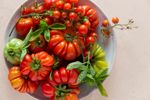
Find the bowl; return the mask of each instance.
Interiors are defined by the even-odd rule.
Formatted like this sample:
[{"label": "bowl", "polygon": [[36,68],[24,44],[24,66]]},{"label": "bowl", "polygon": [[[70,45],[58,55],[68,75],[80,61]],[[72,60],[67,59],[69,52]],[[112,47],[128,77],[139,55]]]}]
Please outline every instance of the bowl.
[{"label": "bowl", "polygon": [[[114,34],[112,34],[112,36],[110,38],[103,40],[102,39],[98,42],[104,50],[106,53],[106,59],[108,63],[109,67],[109,73],[111,72],[112,68],[112,67],[114,63],[116,52],[116,40]],[[19,100],[17,99],[26,100],[49,100],[49,99],[44,97],[40,92],[40,87],[38,90],[35,94],[31,95],[32,94],[20,94],[17,92],[12,88],[11,87],[9,83],[7,83],[7,87],[5,91],[5,92],[11,96],[11,100]],[[14,27],[20,15],[20,8],[22,7],[19,7],[17,11],[13,15],[6,29],[4,43],[6,43],[11,39],[14,37],[16,37],[16,31],[15,31]],[[90,0],[86,0],[86,3],[85,0],[79,0],[79,5],[81,5],[85,4],[89,5],[94,9],[96,9],[98,17],[100,22],[98,27],[97,29],[97,33],[99,33],[100,38],[102,35],[100,30],[100,26],[102,22],[103,19],[107,19],[107,18],[104,14],[100,9],[96,3],[95,1]],[[84,99],[88,98],[88,94],[93,93],[90,91],[92,91],[96,88],[92,87],[87,87],[86,85],[82,85],[80,86],[81,90],[81,93],[79,97],[82,100],[83,97]],[[34,0],[29,0],[22,4],[23,6],[32,5],[34,2]],[[9,68],[10,65],[6,62],[4,66]],[[10,100],[10,99],[6,94],[5,100]],[[5,76],[7,77],[8,72],[4,72]],[[13,35],[9,36],[11,32],[12,31],[12,34]],[[39,0],[39,2],[41,1],[43,0]],[[12,29],[13,29],[14,29],[13,32]],[[99,95],[99,93],[96,94]],[[6,83],[1,83],[4,84]]]}]

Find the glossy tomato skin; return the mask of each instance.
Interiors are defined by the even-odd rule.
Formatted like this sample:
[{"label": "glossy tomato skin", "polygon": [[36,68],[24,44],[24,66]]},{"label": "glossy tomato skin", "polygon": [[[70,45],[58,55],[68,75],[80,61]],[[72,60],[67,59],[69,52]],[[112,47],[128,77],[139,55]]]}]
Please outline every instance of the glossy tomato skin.
[{"label": "glossy tomato skin", "polygon": [[8,78],[13,88],[18,91],[22,93],[34,93],[36,90],[38,85],[37,84],[37,83],[32,81],[21,74],[20,67],[16,66],[12,67],[11,67],[9,71]]},{"label": "glossy tomato skin", "polygon": [[33,17],[32,18],[34,24],[34,28],[35,27],[40,24],[40,19],[42,18],[38,17],[35,16]]},{"label": "glossy tomato skin", "polygon": [[68,76],[67,71],[65,67],[61,67],[59,70],[62,82],[65,83],[69,82],[68,81]]},{"label": "glossy tomato skin", "polygon": [[80,34],[85,35],[88,33],[88,27],[85,25],[80,25],[80,26],[78,30]]},{"label": "glossy tomato skin", "polygon": [[86,45],[93,44],[96,42],[95,38],[92,36],[88,36],[86,39],[85,45],[86,43]]},{"label": "glossy tomato skin", "polygon": [[53,1],[52,3],[53,0],[44,0],[44,8],[48,10],[49,10],[52,5]]},{"label": "glossy tomato skin", "polygon": [[52,67],[54,63],[54,59],[53,56],[52,56],[47,53],[43,51],[41,52],[39,52],[35,54],[30,55],[28,54],[24,57],[23,61],[20,63],[21,69],[22,74],[25,75],[29,75],[29,78],[33,81],[44,80],[51,70],[51,66]]},{"label": "glossy tomato skin", "polygon": [[30,14],[31,13],[31,9],[28,7],[23,7],[21,10],[21,14],[24,15]]},{"label": "glossy tomato skin", "polygon": [[30,43],[30,47],[29,48],[31,52],[35,53],[43,51],[46,47],[46,42],[43,35],[39,35],[41,36],[35,40],[31,42]]},{"label": "glossy tomato skin", "polygon": [[70,12],[69,17],[70,20],[76,20],[77,18],[77,14],[74,12]]},{"label": "glossy tomato skin", "polygon": [[53,22],[52,18],[50,16],[46,16],[46,17],[42,19],[49,25],[51,25]]},{"label": "glossy tomato skin", "polygon": [[16,25],[16,30],[19,36],[24,37],[28,34],[29,30],[34,27],[34,24],[32,18],[20,18]]},{"label": "glossy tomato skin", "polygon": [[72,6],[71,3],[65,3],[64,6],[64,8],[62,9],[66,10],[70,10]]},{"label": "glossy tomato skin", "polygon": [[55,19],[59,19],[61,16],[61,15],[60,11],[56,10],[53,12],[53,16]]},{"label": "glossy tomato skin", "polygon": [[58,70],[55,70],[53,73],[53,79],[56,83],[61,84],[62,82],[60,74]]},{"label": "glossy tomato skin", "polygon": [[63,9],[64,5],[64,1],[60,0],[56,1],[55,4],[56,8]]},{"label": "glossy tomato skin", "polygon": [[32,7],[30,8],[32,13],[42,13],[46,10],[45,9],[43,5],[32,5],[34,6],[30,6]]}]

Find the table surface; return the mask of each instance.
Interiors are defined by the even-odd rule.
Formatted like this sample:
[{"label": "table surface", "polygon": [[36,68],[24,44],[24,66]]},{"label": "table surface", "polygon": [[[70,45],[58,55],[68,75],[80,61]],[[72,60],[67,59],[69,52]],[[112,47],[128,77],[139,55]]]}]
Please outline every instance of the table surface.
[{"label": "table surface", "polygon": [[[128,22],[127,21],[127,20],[132,18],[135,20],[136,24],[139,28],[134,30],[126,31],[115,30],[115,33],[117,41],[117,52],[116,61],[110,76],[104,83],[104,85],[106,88],[109,95],[108,97],[103,97],[99,95],[95,95],[89,94],[90,95],[88,100],[150,100],[150,60],[149,62],[150,56],[150,45],[147,44],[150,43],[150,0],[93,0],[96,1],[99,6],[109,19],[114,16],[118,16],[120,19],[122,23]],[[24,1],[25,0],[0,0],[1,1],[0,10],[0,34],[4,34],[7,25],[12,15],[15,11]],[[0,100],[17,100],[17,98],[15,99],[11,99],[11,94],[9,93],[5,94],[5,88],[3,83],[7,83],[7,79],[6,81],[4,77],[4,72],[8,70],[2,66],[0,66],[1,73],[0,74]],[[0,36],[0,43],[4,42],[4,37]],[[2,59],[2,52],[0,52],[0,56]],[[3,43],[1,46],[4,47]],[[99,91],[94,91],[95,93]],[[2,60],[1,63],[2,65]]]}]

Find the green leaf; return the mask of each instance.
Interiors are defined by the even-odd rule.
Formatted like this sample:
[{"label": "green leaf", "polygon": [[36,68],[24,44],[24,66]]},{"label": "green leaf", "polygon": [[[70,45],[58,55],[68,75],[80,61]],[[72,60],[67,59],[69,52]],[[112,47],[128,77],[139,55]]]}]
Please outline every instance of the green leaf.
[{"label": "green leaf", "polygon": [[43,31],[42,29],[37,29],[39,30],[34,31],[32,36],[29,41],[33,41],[37,39],[39,36],[40,38],[40,36]]},{"label": "green leaf", "polygon": [[84,81],[85,83],[90,86],[94,86],[95,84],[95,80],[94,80],[88,76],[84,79]]},{"label": "green leaf", "polygon": [[84,17],[83,20],[83,22],[89,21],[88,18],[89,17]]},{"label": "green leaf", "polygon": [[107,75],[108,71],[108,68],[107,68],[100,70],[97,74],[96,72],[95,78],[97,79],[105,75]]},{"label": "green leaf", "polygon": [[23,42],[22,49],[23,47],[24,49],[25,45],[26,47],[29,41],[32,36],[33,32],[32,27],[29,32]]},{"label": "green leaf", "polygon": [[44,30],[48,28],[48,27],[47,23],[43,20],[40,20],[40,28]]},{"label": "green leaf", "polygon": [[57,23],[53,24],[49,26],[50,29],[59,30],[65,30],[66,28],[65,24]]},{"label": "green leaf", "polygon": [[84,80],[82,79],[85,79],[87,75],[87,70],[83,71],[79,74],[77,82],[80,83]]},{"label": "green leaf", "polygon": [[107,98],[108,95],[106,91],[101,82],[97,82],[96,85],[97,83],[97,88],[98,88],[102,96],[106,96]]},{"label": "green leaf", "polygon": [[94,76],[96,72],[95,71],[93,67],[91,65],[90,67],[90,71],[91,75],[93,75]]},{"label": "green leaf", "polygon": [[50,33],[49,29],[45,29],[47,30],[44,30],[44,37],[47,42],[49,42],[50,38]]},{"label": "green leaf", "polygon": [[110,75],[103,75],[105,76],[102,76],[98,79],[102,82]]},{"label": "green leaf", "polygon": [[82,66],[83,66],[83,63],[79,61],[74,62],[70,63],[67,67],[68,70],[75,69],[73,68],[77,69]]},{"label": "green leaf", "polygon": [[22,61],[27,53],[27,49],[22,49],[22,52],[20,58],[20,63]]},{"label": "green leaf", "polygon": [[51,16],[53,16],[53,11],[48,11],[48,14]]}]

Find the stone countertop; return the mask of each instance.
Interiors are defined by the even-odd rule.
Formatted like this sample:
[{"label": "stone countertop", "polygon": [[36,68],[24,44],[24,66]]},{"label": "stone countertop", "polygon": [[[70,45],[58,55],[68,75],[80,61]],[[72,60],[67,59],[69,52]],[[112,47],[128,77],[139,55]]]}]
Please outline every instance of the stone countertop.
[{"label": "stone countertop", "polygon": [[[131,18],[135,20],[136,24],[140,28],[133,30],[129,31],[125,31],[115,30],[115,33],[117,41],[117,54],[116,61],[110,76],[104,83],[109,95],[108,97],[103,97],[99,95],[97,89],[95,92],[94,90],[92,94],[89,94],[88,99],[82,99],[85,100],[150,100],[150,46],[150,0],[94,0],[92,1],[96,1],[101,9],[106,15],[110,20],[112,18],[111,17],[115,16],[119,17],[122,23],[128,22],[126,21]],[[1,3],[0,8],[0,34],[4,34],[7,25],[12,15],[19,6],[20,5],[25,1],[23,0],[0,0]],[[8,81],[3,78],[7,76],[5,76],[4,71],[6,73],[7,69],[4,66],[0,66],[0,100],[17,100],[17,94],[15,98],[11,98],[13,94],[11,93],[5,93],[5,90],[11,87],[5,87],[4,84],[8,84]],[[4,47],[4,37],[0,36],[1,46]],[[0,53],[1,59],[2,57],[2,50]],[[0,61],[1,65],[2,65],[3,61],[2,60]],[[27,100],[23,98],[19,100]]]}]

